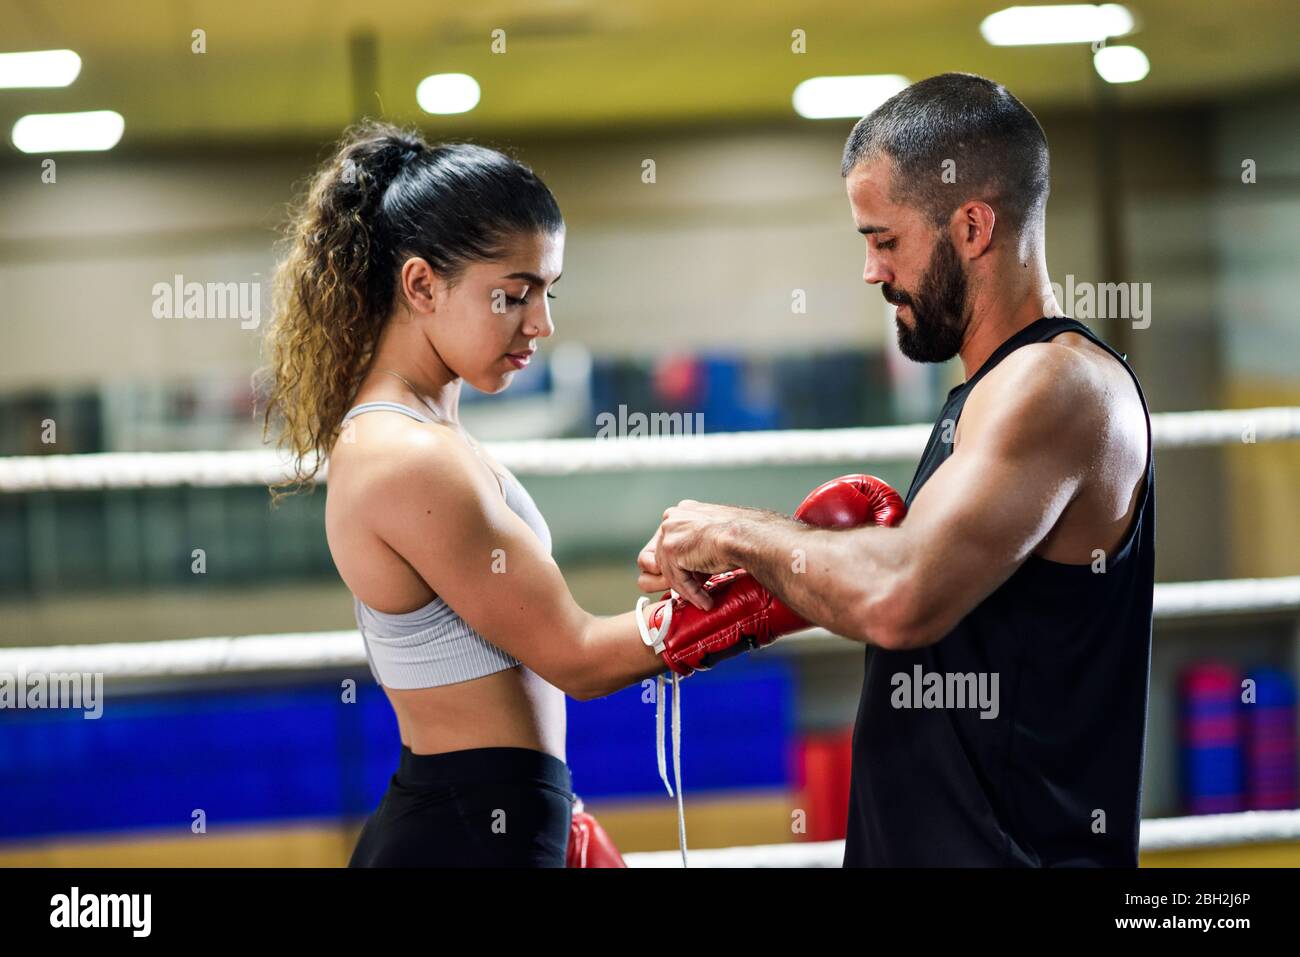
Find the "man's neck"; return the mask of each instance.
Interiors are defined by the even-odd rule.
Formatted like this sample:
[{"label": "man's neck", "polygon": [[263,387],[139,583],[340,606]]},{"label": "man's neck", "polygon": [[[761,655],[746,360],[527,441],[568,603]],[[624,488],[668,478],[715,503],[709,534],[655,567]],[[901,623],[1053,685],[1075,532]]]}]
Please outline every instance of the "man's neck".
[{"label": "man's neck", "polygon": [[1013,307],[1005,303],[976,304],[959,353],[966,381],[975,375],[997,348],[1018,332],[1045,316],[1063,316],[1049,285],[1044,294],[1034,292],[1023,297]]}]

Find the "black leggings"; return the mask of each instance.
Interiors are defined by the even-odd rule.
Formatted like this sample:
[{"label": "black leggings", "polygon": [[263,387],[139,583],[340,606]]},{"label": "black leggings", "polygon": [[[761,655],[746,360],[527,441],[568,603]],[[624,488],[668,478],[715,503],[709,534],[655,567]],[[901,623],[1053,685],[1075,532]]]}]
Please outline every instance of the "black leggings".
[{"label": "black leggings", "polygon": [[556,757],[530,749],[507,747],[474,749],[419,756],[403,745],[398,769],[375,812],[367,819],[348,867],[564,867],[571,819],[572,791],[568,766]]}]

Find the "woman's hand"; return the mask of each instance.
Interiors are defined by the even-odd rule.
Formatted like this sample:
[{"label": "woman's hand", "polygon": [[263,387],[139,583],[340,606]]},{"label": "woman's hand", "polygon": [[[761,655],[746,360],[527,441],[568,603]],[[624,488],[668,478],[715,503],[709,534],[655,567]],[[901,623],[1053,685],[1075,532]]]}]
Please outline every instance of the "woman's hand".
[{"label": "woman's hand", "polygon": [[639,590],[646,592],[661,593],[670,587],[668,580],[659,568],[656,556],[656,544],[659,536],[657,530],[640,552],[637,559],[637,564],[640,571],[637,582]]}]

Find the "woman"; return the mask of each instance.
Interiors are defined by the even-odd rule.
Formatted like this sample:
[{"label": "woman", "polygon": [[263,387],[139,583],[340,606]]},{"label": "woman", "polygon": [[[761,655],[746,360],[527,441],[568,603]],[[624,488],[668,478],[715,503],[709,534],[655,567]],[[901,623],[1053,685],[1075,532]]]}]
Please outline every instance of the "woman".
[{"label": "woman", "polygon": [[564,865],[572,796],[565,758],[565,694],[590,699],[664,670],[658,655],[642,641],[634,614],[598,619],[577,606],[552,558],[547,525],[521,484],[459,425],[461,382],[490,394],[504,390],[554,328],[548,306],[562,269],[565,228],[555,198],[531,170],[501,153],[469,144],[430,147],[416,134],[369,122],[352,130],[315,177],[292,223],[291,248],[276,274],[276,311],[267,336],[271,378],[267,416],[295,457],[299,483],[309,483],[329,456],[326,534],[337,569],[352,593],[372,672],[392,703],[403,742],[399,767],[376,814],[368,820],[352,858],[352,865]]}]

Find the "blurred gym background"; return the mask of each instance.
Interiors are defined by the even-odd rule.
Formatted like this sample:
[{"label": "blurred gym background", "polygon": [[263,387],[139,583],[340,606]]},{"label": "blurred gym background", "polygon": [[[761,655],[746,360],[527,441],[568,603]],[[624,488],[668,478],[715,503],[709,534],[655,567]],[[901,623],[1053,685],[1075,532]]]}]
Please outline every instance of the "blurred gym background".
[{"label": "blurred gym background", "polygon": [[[348,122],[367,114],[418,127],[431,140],[471,140],[509,151],[534,167],[557,195],[568,224],[566,265],[553,310],[558,332],[503,396],[465,396],[464,422],[487,441],[596,436],[600,412],[699,412],[707,433],[929,423],[961,367],[915,367],[896,353],[890,307],[861,280],[863,245],[851,221],[837,164],[851,124],[901,83],[956,69],[1000,80],[1040,117],[1053,153],[1047,262],[1064,290],[1122,281],[1148,290],[1144,320],[1061,300],[1130,357],[1155,412],[1300,405],[1300,8],[1291,0],[1243,0],[1232,5],[1141,0],[1117,8],[1132,20],[1098,42],[1018,43],[1000,2],[925,0],[902,4],[489,0],[475,4],[372,2],[0,2],[0,54],[67,50],[50,68],[76,74],[66,85],[32,87],[25,60],[0,63],[0,455],[258,449],[250,386],[263,330],[258,320],[155,318],[156,286],[184,282],[248,284],[268,316],[277,231],[295,191]],[[365,668],[108,682],[104,716],[0,709],[0,864],[342,864],[395,763],[397,739],[392,713]],[[0,648],[351,629],[352,600],[332,569],[323,534],[324,488],[271,509],[265,487],[0,492]],[[684,770],[690,842],[703,847],[835,838],[847,787],[845,756],[862,673],[861,646],[824,641],[750,656],[686,683]],[[1253,808],[1247,743],[1218,740],[1212,786],[1190,774],[1196,746],[1184,720],[1194,690],[1264,675],[1282,720],[1281,779],[1267,806],[1296,807],[1294,680],[1300,660],[1300,616],[1278,611],[1157,622],[1143,817]],[[905,489],[914,462],[522,477],[550,523],[555,555],[581,605],[598,614],[622,613],[636,601],[634,558],[666,506],[686,497],[791,510],[808,489],[842,471],[868,470]],[[1159,453],[1159,582],[1300,575],[1300,446],[1246,442]],[[569,704],[574,785],[626,852],[675,846],[674,807],[654,773],[652,710],[635,688],[598,702]],[[1146,856],[1148,864],[1297,861],[1293,847]],[[866,76],[842,104],[800,84],[813,78]],[[339,704],[343,679],[360,683],[357,704]],[[794,809],[807,811],[807,831],[791,829]],[[193,573],[193,549],[206,553],[205,573]],[[1068,34],[1071,12],[1048,18]]]}]

